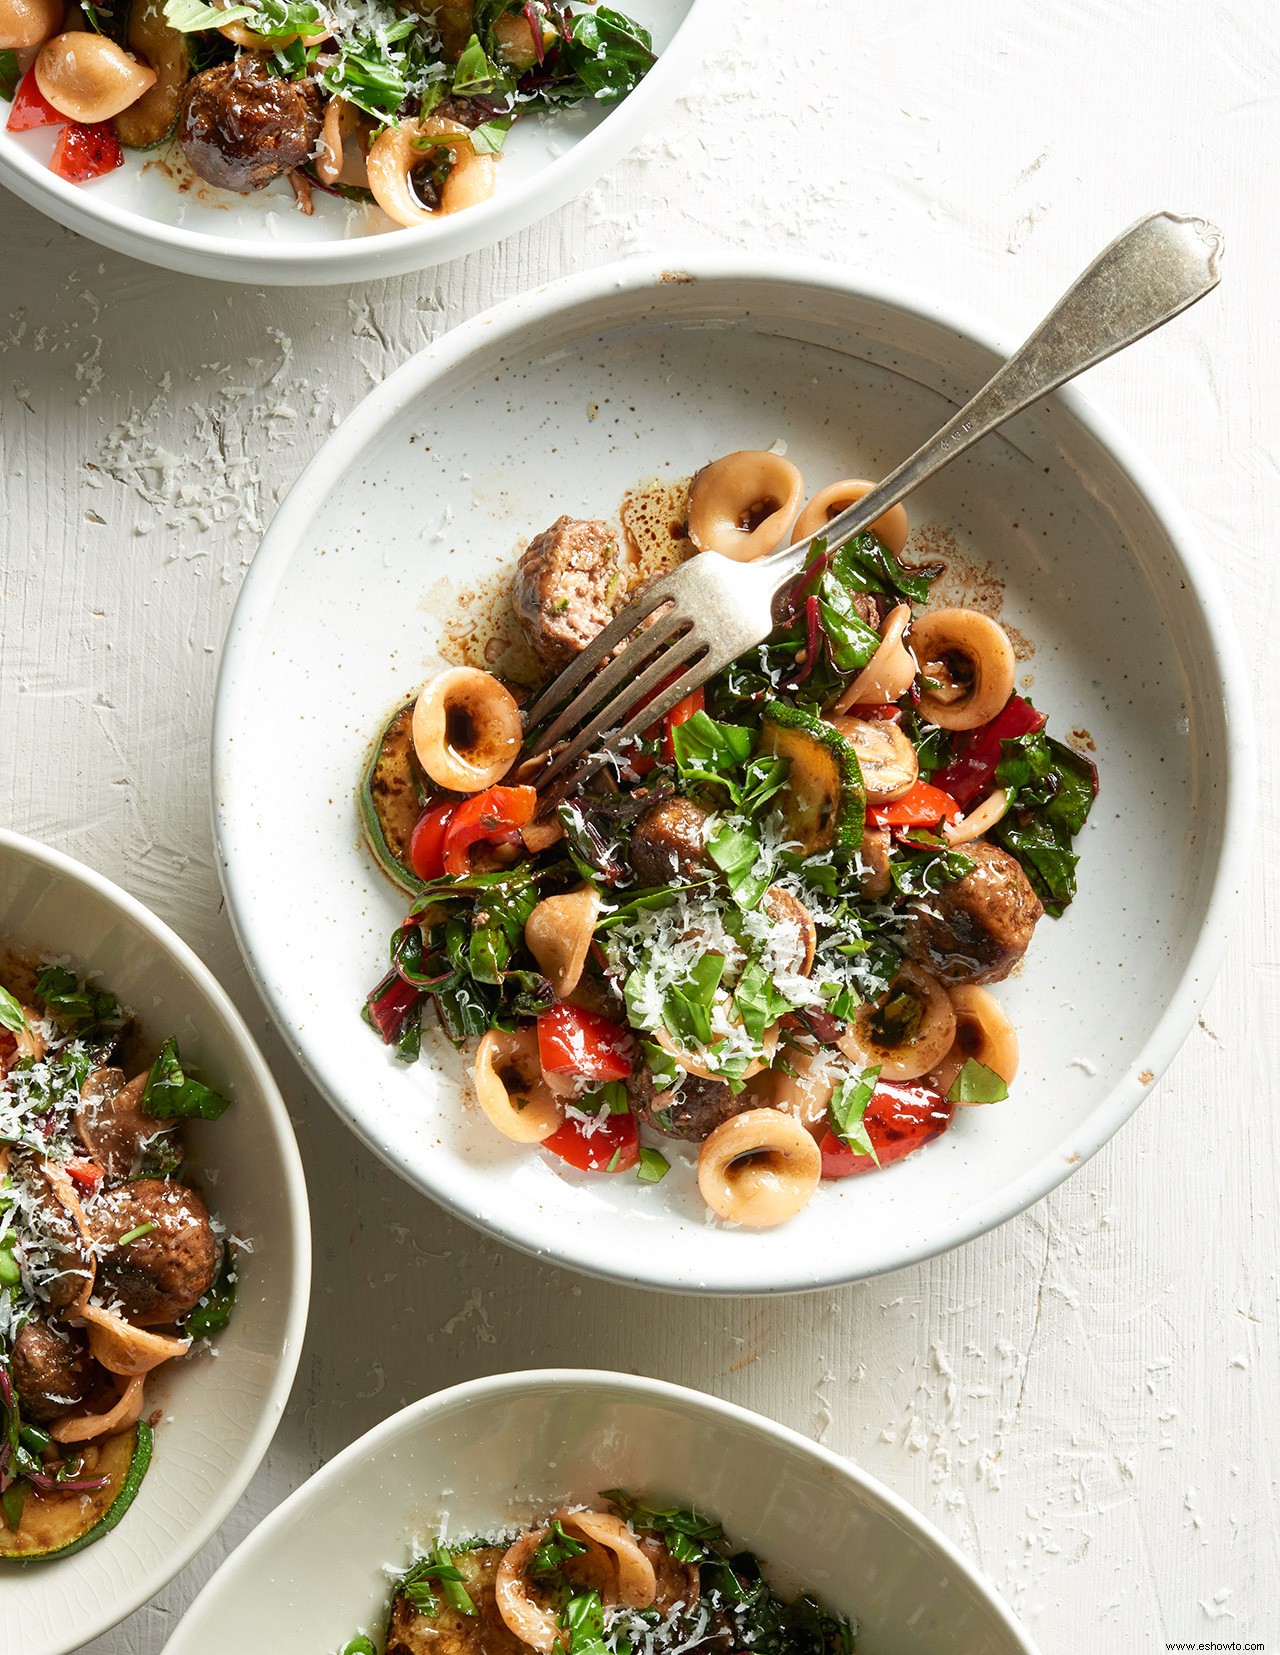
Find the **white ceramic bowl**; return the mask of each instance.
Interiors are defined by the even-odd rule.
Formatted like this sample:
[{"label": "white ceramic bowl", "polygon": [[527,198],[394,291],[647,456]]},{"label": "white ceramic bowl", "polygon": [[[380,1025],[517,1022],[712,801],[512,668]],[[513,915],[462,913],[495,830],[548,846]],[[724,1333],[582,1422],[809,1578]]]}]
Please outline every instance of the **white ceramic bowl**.
[{"label": "white ceramic bowl", "polygon": [[[708,1225],[683,1148],[662,1185],[580,1174],[500,1138],[465,1100],[463,1065],[444,1044],[412,1068],[382,1050],[356,1014],[405,906],[362,848],[352,798],[371,740],[392,708],[429,676],[459,592],[499,579],[519,545],[561,513],[612,516],[624,489],[650,474],[678,477],[723,452],[784,441],[811,483],[885,472],[991,373],[1001,355],[981,328],[928,301],[824,265],[705,259],[677,272],[646,261],[598,271],[525,295],[460,328],[393,374],[331,438],[278,512],[247,579],[226,643],[214,723],[215,810],[229,908],[260,988],[317,1084],[377,1153],[446,1206],[521,1247],[598,1274],[662,1287],[736,1293],[818,1287],[894,1269],[974,1237],[1042,1196],[1115,1133],[1174,1055],[1216,970],[1251,813],[1250,713],[1230,624],[1206,563],[1174,498],[1119,433],[1075,394],[1055,396],[940,474],[911,504],[921,546],[987,562],[1004,587],[1004,618],[1037,645],[1025,671],[1056,732],[1088,731],[1102,775],[1102,794],[1081,841],[1081,895],[1064,920],[1042,922],[1023,971],[996,990],[1022,1035],[1022,1068],[1008,1104],[962,1111],[946,1136],[892,1169],[823,1188],[799,1217],[776,1231],[752,1233]],[[964,586],[956,558],[944,593]]]},{"label": "white ceramic bowl", "polygon": [[51,128],[13,135],[2,126],[6,106],[0,105],[0,184],[60,223],[112,249],[165,268],[217,279],[294,286],[349,282],[403,274],[469,254],[523,228],[580,194],[627,151],[669,106],[699,62],[722,0],[627,0],[626,11],[651,30],[658,61],[632,95],[608,112],[594,106],[537,115],[517,124],[505,146],[494,197],[475,208],[415,229],[397,228],[376,208],[347,203],[317,189],[310,218],[295,210],[289,184],[284,180],[246,196],[203,185],[179,189],[163,164],[168,151],[129,153],[123,168],[87,185],[69,184],[49,171],[47,162],[57,133]]},{"label": "white ceramic bowl", "polygon": [[785,1591],[812,1589],[831,1609],[859,1620],[858,1655],[1034,1655],[1034,1646],[996,1594],[946,1539],[899,1499],[847,1461],[757,1414],[682,1387],[616,1373],[550,1370],[502,1375],[457,1386],[404,1408],[346,1449],[270,1515],[227,1561],[201,1593],[166,1647],[166,1655],[223,1655],[230,1650],[269,1649],[276,1655],[311,1655],[339,1649],[357,1630],[380,1631],[389,1608],[389,1572],[407,1568],[413,1542],[430,1542],[442,1528],[455,1539],[527,1520],[568,1501],[587,1501],[611,1486],[646,1492],[660,1503],[689,1504],[722,1521],[731,1540],[763,1557],[773,1583]]},{"label": "white ceramic bowl", "polygon": [[0,1655],[67,1655],[142,1605],[181,1570],[226,1518],[257,1467],[279,1423],[295,1373],[305,1329],[310,1277],[310,1234],[305,1184],[292,1129],[277,1088],[240,1016],[207,970],[179,938],[125,892],[73,860],[18,835],[0,831],[0,940],[20,953],[66,955],[79,971],[92,971],[138,1015],[144,1039],[158,1046],[169,1033],[177,1036],[181,1053],[234,1101],[220,1122],[193,1126],[190,1139],[209,1201],[232,1233],[252,1241],[254,1252],[242,1256],[237,1309],[215,1350],[159,1370],[148,1389],[148,1404],[164,1408],[152,1463],[134,1502],[116,1530],[80,1553],[61,1561],[0,1569]]}]

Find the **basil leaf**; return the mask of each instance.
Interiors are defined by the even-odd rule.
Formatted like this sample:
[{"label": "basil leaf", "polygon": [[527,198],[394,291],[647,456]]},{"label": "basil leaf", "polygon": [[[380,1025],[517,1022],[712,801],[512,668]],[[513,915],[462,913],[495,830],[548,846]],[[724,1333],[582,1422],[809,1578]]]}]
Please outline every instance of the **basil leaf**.
[{"label": "basil leaf", "polygon": [[28,1023],[20,1004],[12,994],[0,986],[0,1026],[14,1033],[30,1032]]},{"label": "basil leaf", "polygon": [[879,1165],[879,1159],[865,1123],[865,1111],[873,1096],[880,1073],[879,1066],[865,1069],[859,1077],[844,1079],[835,1089],[827,1109],[832,1131],[849,1148],[856,1153],[869,1156]]},{"label": "basil leaf", "polygon": [[771,873],[764,861],[760,847],[756,840],[728,821],[722,821],[706,841],[706,850],[711,859],[724,874],[732,897],[742,909],[755,909],[771,882]]},{"label": "basil leaf", "polygon": [[230,1107],[229,1100],[184,1073],[179,1059],[176,1041],[171,1035],[164,1043],[148,1074],[141,1101],[142,1112],[159,1119],[196,1117],[215,1121]]},{"label": "basil leaf", "polygon": [[560,1521],[556,1519],[551,1523],[546,1536],[534,1552],[528,1564],[528,1571],[532,1577],[537,1578],[560,1573],[561,1565],[572,1557],[584,1555],[588,1549],[585,1543],[566,1533]]},{"label": "basil leaf", "polygon": [[724,1541],[723,1529],[716,1520],[704,1518],[690,1508],[653,1508],[622,1489],[608,1489],[602,1494],[628,1524],[637,1531],[659,1534],[674,1560],[684,1563],[700,1563],[712,1559],[714,1548]]},{"label": "basil leaf", "polygon": [[474,154],[498,154],[502,151],[506,136],[512,124],[512,118],[508,116],[493,118],[480,124],[471,131],[471,147]]},{"label": "basil leaf", "polygon": [[165,0],[163,11],[166,24],[177,32],[186,33],[213,30],[230,23],[242,21],[254,16],[258,7],[251,5],[229,6],[225,8],[204,4],[202,0]]},{"label": "basil leaf", "polygon": [[750,728],[718,722],[700,710],[672,730],[672,741],[677,767],[681,774],[714,781],[722,780],[725,772],[739,768],[748,760],[756,744],[756,734]]},{"label": "basil leaf", "polygon": [[452,85],[453,92],[460,96],[490,93],[507,89],[507,81],[501,70],[490,60],[476,34],[472,34],[455,67]]},{"label": "basil leaf", "polygon": [[959,1104],[987,1104],[1005,1101],[1008,1097],[1008,1088],[1006,1082],[997,1072],[973,1058],[969,1058],[961,1068],[947,1095],[948,1101]]},{"label": "basil leaf", "polygon": [[657,1183],[670,1171],[670,1163],[658,1150],[648,1147],[640,1147],[637,1177],[640,1182]]}]

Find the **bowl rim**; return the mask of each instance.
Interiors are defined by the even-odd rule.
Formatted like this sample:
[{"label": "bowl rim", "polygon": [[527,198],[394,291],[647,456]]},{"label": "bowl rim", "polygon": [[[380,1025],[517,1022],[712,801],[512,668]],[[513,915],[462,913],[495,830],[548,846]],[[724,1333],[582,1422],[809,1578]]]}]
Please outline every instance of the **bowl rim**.
[{"label": "bowl rim", "polygon": [[222,1575],[243,1566],[242,1555],[269,1543],[289,1523],[297,1506],[341,1481],[350,1467],[387,1444],[429,1428],[433,1417],[465,1405],[501,1404],[534,1386],[584,1392],[595,1390],[618,1402],[633,1400],[670,1403],[706,1421],[725,1421],[754,1432],[827,1468],[838,1480],[912,1532],[971,1587],[1009,1633],[1013,1645],[1025,1655],[1038,1655],[1037,1647],[1006,1601],[979,1568],[925,1515],[855,1462],[772,1418],[715,1395],[666,1380],[605,1369],[554,1367],[511,1371],[460,1382],[416,1400],[366,1431],[311,1475],[280,1504],[227,1557],[188,1608],[166,1647],[166,1655],[183,1655],[185,1627],[193,1621],[204,1597],[212,1594]]},{"label": "bowl rim", "polygon": [[175,1536],[158,1572],[79,1628],[69,1650],[102,1634],[150,1601],[171,1582],[213,1536],[233,1510],[259,1466],[279,1426],[294,1383],[305,1336],[310,1297],[312,1247],[309,1205],[301,1156],[282,1095],[241,1014],[204,963],[174,931],[120,886],[77,860],[27,836],[0,827],[0,859],[12,851],[48,869],[60,878],[95,892],[145,933],[156,947],[186,971],[207,1001],[225,1039],[238,1049],[261,1096],[264,1118],[283,1168],[282,1198],[290,1214],[290,1250],[293,1279],[284,1325],[281,1358],[268,1389],[262,1414],[245,1450],[219,1496],[211,1501],[185,1536]]},{"label": "bowl rim", "polygon": [[[726,0],[689,0],[689,9],[643,81],[620,103],[608,109],[597,125],[507,198],[499,194],[453,218],[383,234],[318,242],[279,242],[218,234],[166,224],[132,208],[110,202],[53,174],[46,164],[0,132],[0,182],[29,204],[79,234],[142,259],[214,278],[251,281],[339,282],[405,274],[493,245],[571,200],[638,141],[650,122],[696,68],[700,53],[710,37],[713,16]],[[136,152],[145,162],[148,152]]]},{"label": "bowl rim", "polygon": [[[803,1280],[780,1252],[778,1270],[765,1282],[748,1273],[723,1273],[713,1282],[647,1278],[634,1259],[612,1263],[580,1246],[575,1257],[556,1247],[554,1231],[518,1219],[519,1204],[478,1217],[451,1192],[449,1181],[408,1166],[331,1091],[290,1026],[279,997],[252,954],[252,895],[224,850],[232,828],[223,790],[235,767],[234,685],[251,656],[289,562],[328,498],[389,424],[438,380],[484,350],[532,336],[549,317],[577,311],[582,336],[589,335],[596,300],[658,298],[665,287],[693,282],[772,287],[855,298],[942,328],[1000,357],[1015,347],[967,311],[905,284],[797,256],[746,257],[715,253],[663,258],[646,255],[563,277],[514,296],[459,325],[411,357],[368,393],[324,443],[282,501],[266,530],[240,592],[226,634],[218,673],[211,733],[212,799],[219,868],[232,926],[257,989],[308,1075],[336,1111],[379,1158],[453,1214],[535,1257],[550,1258],[586,1274],[632,1286],[715,1295],[749,1295],[817,1290],[863,1280],[934,1257],[983,1235],[1050,1193],[1115,1135],[1166,1070],[1190,1031],[1222,962],[1230,932],[1232,903],[1243,881],[1253,829],[1256,771],[1252,702],[1233,621],[1215,572],[1183,505],[1135,443],[1071,384],[1043,400],[1060,406],[1101,446],[1150,511],[1208,633],[1226,729],[1223,833],[1202,926],[1173,993],[1124,1075],[1074,1131],[991,1199],[964,1214],[928,1243],[885,1253],[851,1276],[847,1266],[826,1267]],[[769,313],[758,301],[753,314],[759,322]]]}]

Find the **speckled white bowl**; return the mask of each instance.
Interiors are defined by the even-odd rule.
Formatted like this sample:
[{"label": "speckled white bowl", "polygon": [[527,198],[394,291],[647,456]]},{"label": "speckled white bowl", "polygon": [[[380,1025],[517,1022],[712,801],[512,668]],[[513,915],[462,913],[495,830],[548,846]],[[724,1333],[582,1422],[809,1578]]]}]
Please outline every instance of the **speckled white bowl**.
[{"label": "speckled white bowl", "polygon": [[389,1571],[407,1568],[414,1541],[481,1533],[529,1519],[568,1501],[591,1501],[605,1488],[624,1487],[715,1515],[734,1542],[758,1553],[781,1590],[811,1589],[833,1610],[858,1619],[858,1655],[1036,1655],[1033,1644],[989,1585],[937,1529],[849,1462],[759,1415],[682,1387],[616,1373],[551,1370],[508,1374],[460,1385],[411,1405],[356,1441],[284,1502],[228,1559],[194,1603],[166,1648],[166,1655],[224,1655],[231,1650],[270,1649],[273,1655],[314,1655],[338,1649],[359,1630],[381,1631],[389,1606]]},{"label": "speckled white bowl", "polygon": [[284,1410],[302,1346],[310,1287],[310,1233],[305,1184],[293,1132],[278,1090],[241,1018],[208,971],[178,937],[125,892],[82,865],[29,839],[0,830],[0,940],[20,953],[66,955],[80,971],[93,972],[137,1014],[144,1038],[156,1044],[176,1034],[182,1052],[234,1101],[220,1122],[195,1125],[190,1138],[206,1195],[231,1232],[252,1242],[254,1251],[241,1257],[238,1308],[215,1350],[161,1369],[148,1389],[148,1406],[164,1408],[152,1463],[133,1504],[119,1526],[101,1541],[65,1560],[0,1568],[0,1655],[67,1655],[145,1603],[184,1567],[228,1515],[265,1453]]},{"label": "speckled white bowl", "polygon": [[477,207],[414,229],[398,228],[376,207],[346,202],[317,189],[311,217],[297,212],[287,180],[245,196],[207,186],[189,173],[176,146],[127,154],[124,167],[90,184],[70,184],[47,168],[57,131],[49,128],[14,135],[4,128],[7,106],[0,103],[0,184],[58,222],[112,249],[167,269],[223,280],[293,286],[341,283],[399,275],[464,256],[526,227],[578,195],[614,164],[666,110],[700,61],[724,0],[630,0],[624,9],[651,30],[658,61],[633,94],[608,112],[595,106],[537,114],[517,124],[506,144],[494,197]]},{"label": "speckled white bowl", "polygon": [[680,477],[719,453],[783,441],[814,487],[845,475],[882,475],[990,375],[1001,354],[982,328],[925,298],[821,264],[704,259],[675,272],[645,261],[593,272],[525,295],[461,327],[389,377],[329,441],[282,506],[255,560],[230,628],[219,684],[214,737],[215,812],[229,908],[257,982],[304,1063],[340,1113],[379,1155],[446,1206],[522,1248],[601,1275],[668,1288],[740,1293],[824,1286],[900,1267],[976,1236],[1037,1200],[1098,1149],[1134,1110],[1182,1042],[1217,967],[1251,816],[1250,712],[1233,632],[1215,583],[1177,501],[1121,434],[1074,393],[1055,396],[946,469],[909,504],[924,545],[986,564],[1004,586],[1004,618],[1037,646],[1024,668],[1055,732],[1088,731],[1102,775],[1102,794],[1081,841],[1081,895],[1064,920],[1042,922],[1022,972],[996,990],[1022,1035],[1022,1069],[1006,1105],[962,1111],[946,1136],[886,1172],[823,1187],[798,1219],[775,1231],[750,1233],[708,1224],[683,1147],[662,1185],[580,1174],[500,1138],[466,1100],[463,1066],[447,1046],[407,1069],[380,1047],[356,1014],[405,906],[362,848],[353,795],[371,741],[390,709],[429,676],[458,594],[510,568],[516,547],[562,513],[612,516],[625,488],[652,474]]}]

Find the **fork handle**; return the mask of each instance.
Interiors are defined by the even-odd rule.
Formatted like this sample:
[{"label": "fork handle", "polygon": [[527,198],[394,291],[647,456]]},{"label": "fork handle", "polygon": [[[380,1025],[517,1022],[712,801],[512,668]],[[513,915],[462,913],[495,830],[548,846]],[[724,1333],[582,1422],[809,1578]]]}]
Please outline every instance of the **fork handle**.
[{"label": "fork handle", "polygon": [[1022,346],[942,429],[871,491],[808,538],[760,563],[779,572],[779,589],[803,567],[809,543],[822,536],[830,547],[851,539],[957,455],[1046,394],[1169,321],[1212,290],[1219,282],[1222,233],[1204,220],[1164,212],[1143,217],[1108,246],[1082,274]]}]

